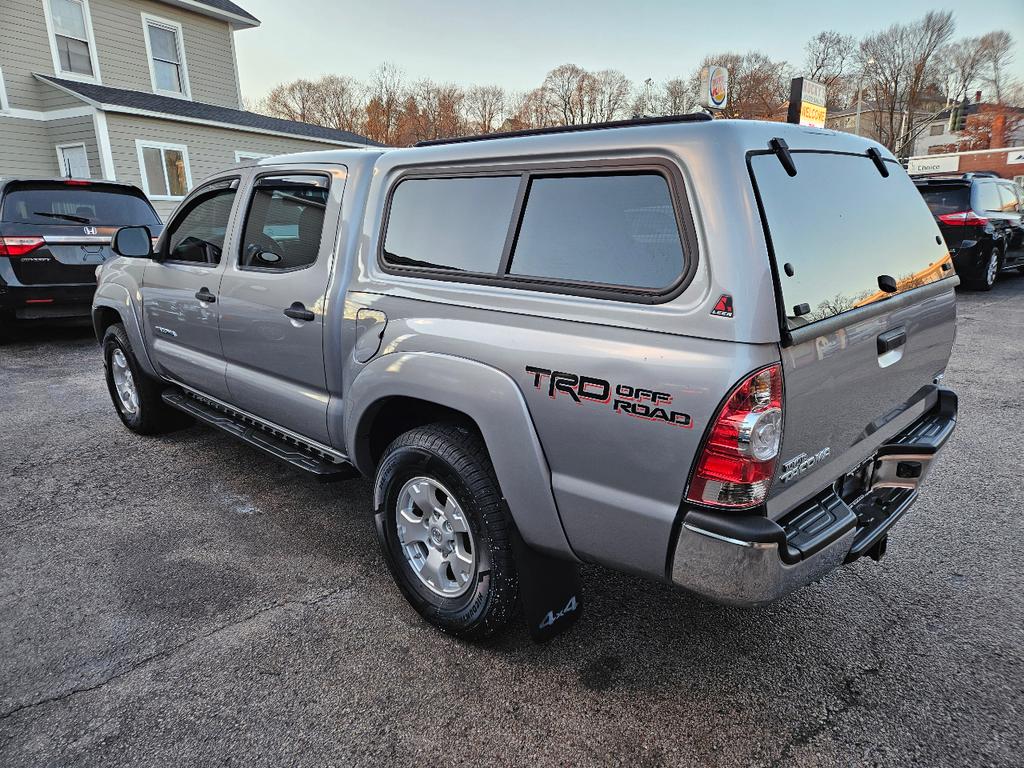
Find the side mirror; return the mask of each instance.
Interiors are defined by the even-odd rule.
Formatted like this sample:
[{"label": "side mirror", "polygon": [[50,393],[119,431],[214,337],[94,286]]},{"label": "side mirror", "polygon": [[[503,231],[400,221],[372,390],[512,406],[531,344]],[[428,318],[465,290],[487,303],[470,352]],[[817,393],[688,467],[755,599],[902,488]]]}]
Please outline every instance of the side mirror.
[{"label": "side mirror", "polygon": [[112,242],[112,249],[118,255],[131,258],[152,258],[152,234],[147,226],[130,226],[120,228],[115,232]]}]

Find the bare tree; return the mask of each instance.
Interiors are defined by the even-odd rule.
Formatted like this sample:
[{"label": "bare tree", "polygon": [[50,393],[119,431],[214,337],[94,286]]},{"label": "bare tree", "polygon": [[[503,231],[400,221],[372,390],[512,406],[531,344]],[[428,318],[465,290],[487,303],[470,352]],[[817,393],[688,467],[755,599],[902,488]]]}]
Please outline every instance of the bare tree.
[{"label": "bare tree", "polygon": [[851,87],[850,76],[857,44],[853,37],[833,30],[821,31],[805,45],[806,56],[804,68],[805,76],[814,81],[822,83],[826,90],[826,106],[830,109],[844,107],[848,104]]},{"label": "bare tree", "polygon": [[465,99],[466,113],[471,130],[481,133],[491,133],[499,125],[506,106],[506,95],[504,89],[496,85],[489,86],[472,86],[466,92]]},{"label": "bare tree", "polygon": [[268,115],[294,121],[305,122],[314,122],[315,118],[316,87],[312,81],[305,79],[300,79],[289,83],[279,84],[272,89],[263,102],[262,108]]},{"label": "bare tree", "polygon": [[984,82],[991,87],[994,92],[996,103],[1003,104],[1004,92],[1006,85],[1006,71],[1013,60],[1012,48],[1013,42],[1011,35],[1003,29],[985,34],[980,41],[985,69],[983,75]]},{"label": "bare tree", "polygon": [[968,95],[981,75],[984,62],[983,50],[980,37],[966,37],[946,45],[938,52],[936,69],[947,104],[960,102]]},{"label": "bare tree", "polygon": [[697,94],[689,82],[680,78],[673,78],[664,83],[657,100],[657,111],[665,115],[675,115],[688,113],[697,109]]},{"label": "bare tree", "polygon": [[[877,139],[899,155],[907,154],[918,123],[929,117],[928,113],[936,106],[942,108],[941,83],[945,64],[941,66],[939,53],[951,38],[954,28],[951,12],[930,12],[921,19],[909,24],[895,24],[862,40],[859,50],[860,63],[869,76],[867,87],[874,101],[871,115]],[[869,68],[867,61],[874,61]]]},{"label": "bare tree", "polygon": [[545,78],[542,88],[561,125],[576,125],[593,122],[593,115],[596,111],[596,80],[594,76],[575,64],[563,64],[550,71]]},{"label": "bare tree", "polygon": [[596,103],[590,117],[592,121],[610,121],[625,117],[629,109],[629,98],[632,87],[630,82],[622,72],[615,70],[603,70],[593,74],[594,98]]},{"label": "bare tree", "polygon": [[374,71],[369,90],[369,98],[366,108],[366,132],[368,137],[384,144],[394,144],[397,139],[399,116],[402,110],[405,93],[402,71],[392,64],[385,62]]}]

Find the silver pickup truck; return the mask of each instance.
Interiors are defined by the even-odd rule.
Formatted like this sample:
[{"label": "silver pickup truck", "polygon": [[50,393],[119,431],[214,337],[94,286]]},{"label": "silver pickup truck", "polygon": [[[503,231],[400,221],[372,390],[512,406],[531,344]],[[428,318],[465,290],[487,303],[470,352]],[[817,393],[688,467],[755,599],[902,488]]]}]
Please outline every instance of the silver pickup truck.
[{"label": "silver pickup truck", "polygon": [[145,226],[119,229],[113,247],[121,257],[102,265],[92,314],[114,407],[127,428],[146,435],[174,428],[184,412],[320,478],[374,477],[374,516],[384,556],[403,594],[428,621],[461,637],[485,637],[522,612],[536,638],[569,626],[581,610],[577,565],[592,562],[666,581],[722,603],[753,606],[774,600],[861,556],[882,557],[891,528],[913,503],[937,453],[956,426],[957,398],[941,384],[955,334],[955,271],[934,219],[903,169],[887,149],[852,135],[775,123],[716,121],[697,115],[429,142],[409,149],[328,151],[278,157],[224,171],[196,186],[171,217],[155,247]]}]

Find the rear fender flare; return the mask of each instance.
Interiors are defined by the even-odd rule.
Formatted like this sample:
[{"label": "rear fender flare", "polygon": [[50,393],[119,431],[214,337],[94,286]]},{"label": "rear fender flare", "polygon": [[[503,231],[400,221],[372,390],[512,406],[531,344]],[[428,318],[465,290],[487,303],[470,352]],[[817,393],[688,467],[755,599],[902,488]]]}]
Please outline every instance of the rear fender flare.
[{"label": "rear fender flare", "polygon": [[501,490],[522,537],[529,546],[557,557],[576,559],[566,538],[553,496],[550,470],[522,393],[511,377],[496,368],[463,358],[433,353],[393,353],[375,359],[359,372],[345,396],[344,420],[345,444],[354,463],[365,474],[371,475],[374,468],[370,450],[369,431],[375,404],[388,397],[410,397],[434,403],[464,413],[475,422],[483,437],[494,466]]}]

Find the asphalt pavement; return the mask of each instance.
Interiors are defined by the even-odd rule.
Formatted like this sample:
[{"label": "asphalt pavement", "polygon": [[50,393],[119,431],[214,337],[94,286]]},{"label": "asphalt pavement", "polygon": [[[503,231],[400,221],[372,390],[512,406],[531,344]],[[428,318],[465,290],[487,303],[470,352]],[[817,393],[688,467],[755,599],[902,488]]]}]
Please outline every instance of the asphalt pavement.
[{"label": "asphalt pavement", "polygon": [[522,628],[480,645],[460,643],[425,625],[394,588],[373,538],[367,481],[322,486],[223,435],[197,425],[159,439],[133,436],[116,419],[103,382],[101,357],[88,329],[40,328],[0,351],[0,766],[388,765],[869,766],[1020,766],[1024,760],[1024,494],[1021,418],[1024,401],[1024,274],[1005,277],[991,293],[962,293],[956,346],[946,379],[961,395],[961,422],[915,507],[896,528],[882,564],[862,560],[766,609],[746,610],[715,606],[668,587],[591,566],[584,569],[585,612],[573,631],[544,646],[533,645]]}]

